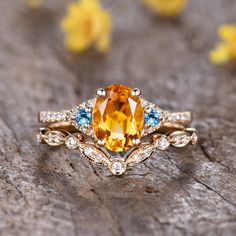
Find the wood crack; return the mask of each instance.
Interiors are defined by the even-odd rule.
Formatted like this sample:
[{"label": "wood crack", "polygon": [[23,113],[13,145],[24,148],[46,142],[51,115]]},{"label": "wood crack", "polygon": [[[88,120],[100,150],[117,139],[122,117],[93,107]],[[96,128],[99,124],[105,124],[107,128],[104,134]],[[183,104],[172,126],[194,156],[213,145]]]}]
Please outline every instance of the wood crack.
[{"label": "wood crack", "polygon": [[235,204],[230,201],[217,191],[215,190],[211,187],[197,178],[193,175],[189,173],[190,172],[184,170],[180,167],[174,162],[172,160],[170,156],[166,155],[168,160],[179,170],[183,173],[189,176],[189,177],[193,179],[198,183],[204,186],[209,190],[213,192],[218,195],[221,199],[232,207],[236,209],[236,204]]},{"label": "wood crack", "polygon": [[101,177],[93,165],[89,160],[88,162],[92,169],[94,174],[101,180],[102,178]]},{"label": "wood crack", "polygon": [[209,154],[203,144],[198,145],[200,146],[200,148],[207,159],[211,162],[218,163],[224,167],[230,172],[234,174],[229,167],[222,163],[223,162],[217,161],[213,158]]}]

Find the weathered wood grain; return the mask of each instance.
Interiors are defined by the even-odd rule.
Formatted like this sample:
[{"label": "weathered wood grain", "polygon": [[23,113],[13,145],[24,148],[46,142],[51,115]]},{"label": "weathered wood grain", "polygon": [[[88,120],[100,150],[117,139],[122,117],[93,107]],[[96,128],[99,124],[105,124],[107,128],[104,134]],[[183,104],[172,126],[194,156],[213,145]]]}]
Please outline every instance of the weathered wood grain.
[{"label": "weathered wood grain", "polygon": [[[135,1],[105,1],[104,4],[113,11],[113,45],[108,55],[102,56],[92,51],[80,56],[73,56],[64,49],[58,23],[64,11],[65,1],[48,1],[43,9],[33,11],[27,8],[19,1],[10,1],[0,0],[0,178],[0,235],[7,236],[15,235],[52,236],[77,235],[81,236],[120,235],[135,236],[152,235],[175,236],[182,235],[233,236],[236,232],[236,133],[235,115],[236,93],[236,69],[232,66],[217,68],[208,62],[207,54],[216,39],[215,34],[218,24],[235,21],[236,1],[230,0],[206,0],[191,1],[182,17],[176,21],[167,21],[155,18],[152,14]],[[178,150],[174,149],[164,152],[156,152],[151,159],[140,165],[131,169],[123,176],[119,178],[111,176],[104,168],[93,166],[76,152],[36,144],[35,134],[37,127],[37,112],[46,109],[52,110],[69,108],[90,97],[96,88],[113,83],[122,83],[142,88],[144,96],[166,109],[181,110],[193,110],[195,117],[194,125],[199,131],[200,140],[196,147],[189,147]]]}]

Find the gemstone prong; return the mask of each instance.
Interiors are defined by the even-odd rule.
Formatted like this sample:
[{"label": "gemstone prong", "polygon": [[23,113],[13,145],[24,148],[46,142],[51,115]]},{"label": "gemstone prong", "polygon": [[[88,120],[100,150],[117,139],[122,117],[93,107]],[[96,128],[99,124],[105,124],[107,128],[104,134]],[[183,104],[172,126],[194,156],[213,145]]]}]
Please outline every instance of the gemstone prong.
[{"label": "gemstone prong", "polygon": [[106,96],[106,92],[105,89],[101,88],[99,88],[96,93],[97,95],[101,97],[105,97]]},{"label": "gemstone prong", "polygon": [[132,88],[131,95],[133,96],[137,96],[141,95],[141,90],[138,88],[134,88],[133,90]]},{"label": "gemstone prong", "polygon": [[141,144],[141,140],[139,139],[133,139],[132,142],[133,145],[136,146],[140,145]]},{"label": "gemstone prong", "polygon": [[97,141],[97,145],[101,147],[105,145],[105,140],[101,139],[98,139]]}]

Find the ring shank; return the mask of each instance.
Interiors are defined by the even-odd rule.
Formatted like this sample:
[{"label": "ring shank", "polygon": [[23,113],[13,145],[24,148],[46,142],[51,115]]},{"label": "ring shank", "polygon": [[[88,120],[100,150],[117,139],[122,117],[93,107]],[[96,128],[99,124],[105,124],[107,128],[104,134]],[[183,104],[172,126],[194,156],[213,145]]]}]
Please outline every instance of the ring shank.
[{"label": "ring shank", "polygon": [[[70,121],[71,117],[70,118],[71,112],[68,110],[58,111],[44,111],[40,112],[38,118],[40,123],[46,123],[46,127],[47,127],[54,130],[64,130],[72,133],[77,132],[78,132],[78,129],[72,125]],[[188,112],[173,112],[165,111],[164,113],[166,114],[167,118],[165,122],[158,130],[158,132],[163,133],[164,133],[177,130],[183,130],[185,129],[185,125],[190,124],[192,120],[192,113],[187,111]]]},{"label": "ring shank", "polygon": [[[68,110],[63,110],[63,111],[56,112],[58,111],[45,111],[39,112],[38,120],[42,123],[51,123],[63,121],[69,121],[70,119],[70,111]],[[170,123],[188,125],[186,124],[190,124],[192,121],[192,113],[188,111],[184,112],[174,112],[164,111],[168,118],[167,118],[166,122]]]}]

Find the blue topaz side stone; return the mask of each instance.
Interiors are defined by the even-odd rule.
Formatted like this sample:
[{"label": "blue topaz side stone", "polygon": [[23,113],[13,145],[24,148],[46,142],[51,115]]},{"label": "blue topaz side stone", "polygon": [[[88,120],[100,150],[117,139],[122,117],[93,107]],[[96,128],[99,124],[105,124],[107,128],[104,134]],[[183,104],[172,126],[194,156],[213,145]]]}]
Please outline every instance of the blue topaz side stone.
[{"label": "blue topaz side stone", "polygon": [[75,117],[76,122],[79,126],[83,127],[87,125],[91,124],[92,120],[92,116],[91,112],[86,111],[84,108],[81,108],[76,112]]},{"label": "blue topaz side stone", "polygon": [[146,111],[144,114],[144,123],[149,126],[154,127],[157,125],[158,125],[160,118],[159,120],[159,116],[160,116],[158,112],[154,110],[152,110],[152,111],[148,113]]}]

